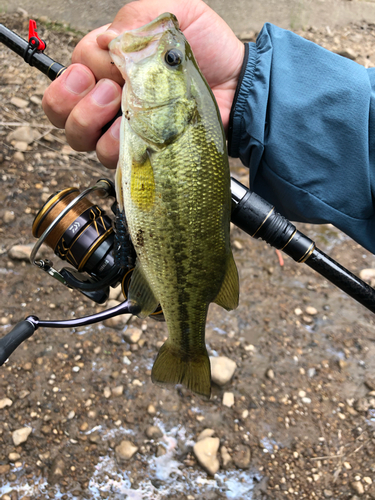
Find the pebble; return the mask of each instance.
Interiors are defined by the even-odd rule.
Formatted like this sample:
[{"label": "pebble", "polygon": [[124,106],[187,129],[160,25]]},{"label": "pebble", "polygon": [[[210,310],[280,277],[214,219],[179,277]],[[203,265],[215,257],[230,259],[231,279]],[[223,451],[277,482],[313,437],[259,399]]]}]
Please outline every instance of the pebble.
[{"label": "pebble", "polygon": [[30,427],[25,427],[16,430],[12,433],[12,437],[14,445],[17,446],[22,443],[26,442],[32,430]]},{"label": "pebble", "polygon": [[358,495],[363,495],[365,491],[364,488],[364,487],[360,481],[353,481],[350,485],[353,490]]},{"label": "pebble", "polygon": [[217,453],[219,448],[220,442],[219,438],[207,437],[195,443],[193,448],[194,454],[199,464],[205,469],[208,474],[213,475],[218,471],[220,466],[219,461],[217,457]]},{"label": "pebble", "polygon": [[163,432],[161,430],[158,426],[151,426],[146,429],[146,436],[150,439],[157,439],[163,436]]},{"label": "pebble", "polygon": [[118,329],[122,330],[126,325],[132,317],[132,315],[130,314],[122,314],[108,319],[104,321],[104,324],[110,328]]},{"label": "pebble", "polygon": [[8,457],[9,461],[14,462],[20,459],[21,457],[21,455],[20,454],[15,452],[10,452],[12,453],[9,453]]},{"label": "pebble", "polygon": [[226,468],[228,465],[232,460],[232,458],[227,449],[225,446],[222,446],[220,451],[221,455],[222,462],[223,468]]},{"label": "pebble", "polygon": [[231,392],[224,392],[222,402],[223,405],[228,407],[231,408],[234,404],[234,394]]},{"label": "pebble", "polygon": [[122,296],[122,289],[121,284],[114,288],[110,287],[109,298],[109,300],[121,300]]},{"label": "pebble", "polygon": [[333,496],[333,492],[331,490],[325,489],[323,492],[325,498],[331,498]]},{"label": "pebble", "polygon": [[16,216],[14,212],[12,211],[6,210],[8,211],[5,211],[3,216],[3,220],[5,224],[8,224],[15,220]]},{"label": "pebble", "polygon": [[75,412],[72,410],[71,410],[68,415],[67,418],[70,420],[74,418],[75,416]]},{"label": "pebble", "polygon": [[9,259],[10,258],[14,260],[29,261],[29,260],[34,244],[28,244],[26,245],[15,245],[10,248],[8,252]]},{"label": "pebble", "polygon": [[10,99],[10,103],[19,108],[23,108],[27,107],[28,103],[29,102],[21,98],[17,97],[13,97]]},{"label": "pebble", "polygon": [[127,440],[123,440],[115,449],[116,457],[118,461],[124,460],[128,460],[132,458],[134,454],[138,451],[138,447],[137,447],[131,442]]},{"label": "pebble", "polygon": [[121,385],[114,387],[112,390],[112,395],[115,397],[121,396],[122,395],[124,390],[124,386],[122,385]]},{"label": "pebble", "polygon": [[266,372],[266,377],[271,380],[274,380],[275,376],[274,372],[270,367]]},{"label": "pebble", "polygon": [[373,377],[367,376],[365,380],[365,385],[372,391],[374,391],[375,389],[375,377]]},{"label": "pebble", "polygon": [[317,315],[318,313],[317,309],[316,308],[311,306],[307,306],[305,309],[306,314],[310,315],[311,316]]},{"label": "pebble", "polygon": [[373,268],[365,268],[367,269],[362,269],[359,274],[359,277],[363,280],[367,282],[372,286],[375,286],[375,269]]},{"label": "pebble", "polygon": [[245,445],[239,445],[238,448],[233,455],[233,459],[234,463],[238,468],[245,469],[249,467],[251,459],[251,451],[249,447]]},{"label": "pebble", "polygon": [[7,474],[10,470],[10,465],[8,464],[4,465],[0,465],[0,476],[4,474]]},{"label": "pebble", "polygon": [[34,129],[28,126],[22,126],[24,127],[19,127],[14,130],[8,134],[7,139],[9,143],[13,141],[20,142],[24,142],[27,144],[31,144],[40,134]]},{"label": "pebble", "polygon": [[220,386],[224,385],[231,380],[234,374],[236,367],[236,363],[230,359],[224,356],[220,356],[218,357],[210,357],[211,367],[211,377],[213,382]]},{"label": "pebble", "polygon": [[109,397],[110,399],[112,392],[111,394],[111,390],[108,386],[104,388],[103,393],[104,397],[108,399]]},{"label": "pebble", "polygon": [[14,148],[18,151],[23,152],[27,151],[28,147],[28,146],[27,142],[22,141],[18,141],[14,143]]},{"label": "pebble", "polygon": [[199,434],[197,438],[197,442],[201,440],[206,438],[207,437],[212,437],[215,433],[214,429],[206,428]]},{"label": "pebble", "polygon": [[355,60],[357,58],[357,54],[356,53],[353,49],[349,48],[336,52],[340,55],[351,60]]},{"label": "pebble", "polygon": [[130,344],[137,344],[140,339],[143,333],[141,329],[134,327],[130,327],[123,334],[126,341]]},{"label": "pebble", "polygon": [[147,409],[148,414],[152,415],[156,414],[156,409],[154,405],[150,404]]},{"label": "pebble", "polygon": [[0,400],[0,409],[5,409],[3,408],[8,407],[12,406],[13,402],[11,399],[7,398],[4,398]]}]

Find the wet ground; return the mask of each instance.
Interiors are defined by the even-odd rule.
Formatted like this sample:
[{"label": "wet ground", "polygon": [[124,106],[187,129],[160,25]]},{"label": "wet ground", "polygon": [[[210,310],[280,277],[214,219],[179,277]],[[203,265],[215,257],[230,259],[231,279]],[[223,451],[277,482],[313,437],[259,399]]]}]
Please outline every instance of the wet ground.
[{"label": "wet ground", "polygon": [[[207,322],[207,344],[210,356],[226,356],[237,363],[233,378],[223,387],[214,385],[211,401],[204,401],[183,389],[169,390],[154,386],[149,378],[153,360],[168,331],[163,323],[133,319],[128,323],[91,326],[73,330],[40,329],[22,345],[0,370],[0,499],[61,499],[244,499],[249,500],[293,498],[375,499],[375,327],[373,315],[304,265],[298,265],[286,256],[282,267],[274,250],[233,227],[232,242],[240,276],[241,293],[239,309],[229,314],[213,304]],[[0,273],[1,277],[0,332],[5,335],[15,323],[32,313],[44,319],[62,319],[91,314],[101,308],[80,294],[68,290],[25,261],[11,258],[12,246],[32,243],[31,226],[36,213],[51,194],[67,186],[87,187],[107,173],[92,154],[75,153],[67,146],[63,133],[50,126],[39,105],[48,80],[8,50],[0,46],[0,167],[1,171],[0,212]],[[345,51],[366,67],[375,64],[373,45],[375,27],[363,24],[321,31],[312,29],[301,34],[335,51]],[[333,227],[301,225],[300,229],[313,238],[321,249],[357,274],[364,268],[375,268],[375,257]],[[39,34],[48,41],[48,54],[66,65],[79,35],[64,26],[38,23]],[[200,432],[209,427],[220,440],[220,470],[210,477],[196,461],[192,448]],[[0,17],[0,22],[26,36],[27,24],[21,13]],[[27,146],[13,133],[27,124],[35,133]],[[120,442],[129,440],[137,450],[128,460],[118,449]],[[13,431],[27,427],[31,430],[23,444],[15,444]],[[233,174],[244,181],[246,170],[233,161]],[[228,392],[234,395],[234,406],[223,405],[223,395]]]}]

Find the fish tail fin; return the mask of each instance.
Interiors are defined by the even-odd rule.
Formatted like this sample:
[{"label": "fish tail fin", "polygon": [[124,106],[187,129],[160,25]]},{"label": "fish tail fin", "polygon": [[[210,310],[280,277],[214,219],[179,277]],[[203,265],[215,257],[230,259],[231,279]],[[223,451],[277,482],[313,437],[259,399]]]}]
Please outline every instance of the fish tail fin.
[{"label": "fish tail fin", "polygon": [[172,346],[170,342],[166,341],[160,349],[152,369],[152,381],[157,384],[165,384],[172,385],[181,384],[195,393],[205,397],[209,398],[211,394],[211,382],[210,361],[206,349],[200,353],[196,354],[189,358],[181,351]]}]

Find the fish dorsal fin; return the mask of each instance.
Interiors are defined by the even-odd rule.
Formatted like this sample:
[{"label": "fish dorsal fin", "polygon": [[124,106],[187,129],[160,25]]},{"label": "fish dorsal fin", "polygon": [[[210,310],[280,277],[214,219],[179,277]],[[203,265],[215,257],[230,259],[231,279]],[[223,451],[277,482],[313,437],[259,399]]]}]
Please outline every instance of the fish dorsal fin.
[{"label": "fish dorsal fin", "polygon": [[141,318],[144,318],[155,311],[158,305],[158,301],[155,296],[146,278],[139,260],[137,260],[136,266],[133,272],[130,283],[128,295],[128,299],[134,308],[136,315]]},{"label": "fish dorsal fin", "polygon": [[225,277],[220,290],[214,301],[218,305],[229,311],[237,308],[239,300],[239,281],[237,268],[234,259],[233,255],[231,251],[227,259],[227,267]]}]

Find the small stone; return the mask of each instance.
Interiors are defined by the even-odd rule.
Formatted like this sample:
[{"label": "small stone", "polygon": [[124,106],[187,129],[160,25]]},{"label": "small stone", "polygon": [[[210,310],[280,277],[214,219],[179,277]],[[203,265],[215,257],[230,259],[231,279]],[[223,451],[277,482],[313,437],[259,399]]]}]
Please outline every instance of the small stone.
[{"label": "small stone", "polygon": [[373,482],[371,477],[365,476],[367,477],[363,477],[363,481],[370,485],[373,483],[371,482]]},{"label": "small stone", "polygon": [[114,387],[112,390],[112,395],[115,397],[121,396],[122,395],[124,390],[124,386],[122,385],[121,385]]},{"label": "small stone", "polygon": [[266,377],[271,380],[274,380],[275,376],[274,372],[270,367],[266,372]]},{"label": "small stone", "polygon": [[312,317],[307,315],[303,315],[302,318],[303,322],[306,324],[312,324],[314,320],[313,319]]},{"label": "small stone", "polygon": [[231,392],[224,392],[222,402],[223,405],[228,407],[231,408],[234,404],[234,394]]},{"label": "small stone", "polygon": [[126,341],[130,344],[136,344],[140,339],[143,333],[141,329],[133,327],[129,327],[124,333],[124,337]]},{"label": "small stone", "polygon": [[368,268],[360,271],[359,276],[360,278],[368,283],[372,286],[375,286],[375,269],[373,268]]},{"label": "small stone", "polygon": [[359,481],[353,481],[350,485],[354,492],[358,495],[363,495],[365,491],[364,488],[363,484]]},{"label": "small stone", "polygon": [[29,391],[25,389],[26,390],[21,390],[18,395],[19,399],[23,399],[27,397],[30,393],[30,391]]},{"label": "small stone", "polygon": [[21,455],[19,453],[13,452],[11,453],[9,453],[8,457],[9,461],[14,462],[15,462],[21,458]]},{"label": "small stone", "polygon": [[22,443],[26,442],[32,430],[30,427],[25,427],[16,430],[12,433],[12,437],[14,445],[17,446]]},{"label": "small stone", "polygon": [[317,315],[318,313],[317,309],[316,308],[311,306],[307,306],[305,309],[306,314],[310,315],[311,316]]},{"label": "small stone", "polygon": [[128,460],[132,458],[134,454],[138,451],[138,447],[137,447],[131,442],[127,440],[123,440],[115,449],[117,461],[126,460]]},{"label": "small stone", "polygon": [[83,422],[81,426],[80,425],[80,430],[83,432],[87,430],[88,428],[88,424],[87,422]]},{"label": "small stone", "polygon": [[232,458],[227,449],[225,446],[222,446],[220,451],[221,455],[222,462],[223,468],[226,468],[228,464],[232,461]]},{"label": "small stone", "polygon": [[306,396],[306,392],[304,390],[300,390],[298,394],[299,397],[302,398]]},{"label": "small stone", "polygon": [[163,436],[163,434],[159,427],[155,426],[151,426],[146,429],[146,436],[150,439],[157,439]]},{"label": "small stone", "polygon": [[197,442],[201,440],[206,438],[207,437],[212,437],[215,433],[216,432],[212,429],[206,428],[199,434],[197,438]]},{"label": "small stone", "polygon": [[167,452],[165,446],[164,446],[161,444],[159,444],[157,448],[156,455],[156,457],[159,457],[165,455]]},{"label": "small stone", "polygon": [[156,407],[155,409],[154,405],[150,404],[147,409],[148,414],[152,415],[156,414]]},{"label": "small stone", "polygon": [[31,102],[36,105],[39,106],[41,106],[42,102],[42,100],[38,97],[34,95],[30,97],[30,102]]},{"label": "small stone", "polygon": [[356,52],[352,49],[350,48],[349,48],[336,52],[340,55],[351,60],[355,60],[357,56]]},{"label": "small stone", "polygon": [[122,314],[108,319],[104,321],[104,324],[110,328],[112,328],[122,330],[127,324],[132,317],[132,315],[130,314]]},{"label": "small stone", "polygon": [[297,316],[299,316],[303,314],[303,313],[302,309],[298,307],[298,308],[295,309],[294,312]]},{"label": "small stone", "polygon": [[27,107],[28,103],[29,102],[21,98],[17,97],[12,97],[9,102],[18,108],[23,108]]},{"label": "small stone", "polygon": [[12,406],[13,402],[11,399],[8,398],[4,398],[0,400],[0,410],[6,407],[8,407]]},{"label": "small stone", "polygon": [[109,300],[121,300],[122,296],[122,288],[121,284],[114,288],[111,287],[110,289],[109,296]]},{"label": "small stone", "polygon": [[375,389],[375,377],[373,377],[367,376],[365,380],[365,385],[372,391],[374,391]]},{"label": "small stone", "polygon": [[10,465],[8,464],[4,465],[0,465],[0,476],[4,474],[7,474],[10,470]]},{"label": "small stone", "polygon": [[29,261],[29,260],[34,244],[30,244],[26,245],[15,245],[9,249],[8,254],[9,258],[10,258],[14,260]]},{"label": "small stone", "polygon": [[235,465],[239,468],[244,469],[248,468],[250,466],[251,456],[251,451],[249,447],[245,445],[239,445],[232,457]]},{"label": "small stone", "polygon": [[16,163],[23,163],[25,161],[25,157],[23,153],[20,151],[15,151],[15,152],[12,157],[12,160]]},{"label": "small stone", "polygon": [[28,126],[22,126],[24,127],[19,127],[8,134],[7,139],[9,143],[13,141],[20,142],[24,142],[27,144],[31,144],[40,134],[34,129]]},{"label": "small stone", "polygon": [[48,481],[50,484],[54,484],[61,479],[61,478],[64,474],[65,466],[65,464],[61,457],[57,456],[52,463],[48,476]]},{"label": "small stone", "polygon": [[301,398],[302,403],[307,404],[311,404],[312,401],[311,398],[307,397],[302,397],[304,398]]},{"label": "small stone", "polygon": [[26,371],[31,371],[32,369],[32,363],[30,362],[28,362],[23,365],[23,369]]},{"label": "small stone", "polygon": [[210,357],[211,369],[211,377],[213,382],[220,386],[224,385],[231,380],[234,374],[236,367],[236,363],[230,359],[224,356],[220,356],[218,357]]},{"label": "small stone", "polygon": [[8,211],[5,211],[3,216],[3,220],[5,224],[8,224],[15,220],[16,216],[14,212],[15,211],[11,211],[7,210]]},{"label": "small stone", "polygon": [[331,498],[333,496],[333,492],[331,490],[325,489],[323,492],[325,498]]},{"label": "small stone", "polygon": [[110,398],[112,393],[110,387],[109,388],[108,386],[104,388],[103,393],[104,397],[108,399],[109,398]]},{"label": "small stone", "polygon": [[22,141],[19,141],[14,143],[14,148],[18,151],[23,152],[27,151],[28,147],[28,144],[26,142]]},{"label": "small stone", "polygon": [[74,418],[75,416],[75,412],[72,410],[71,410],[68,415],[67,418],[70,420]]},{"label": "small stone", "polygon": [[218,471],[220,466],[219,461],[217,457],[217,453],[219,448],[220,442],[219,438],[207,437],[195,443],[193,448],[194,454],[197,460],[201,466],[205,469],[208,474],[213,475]]}]

